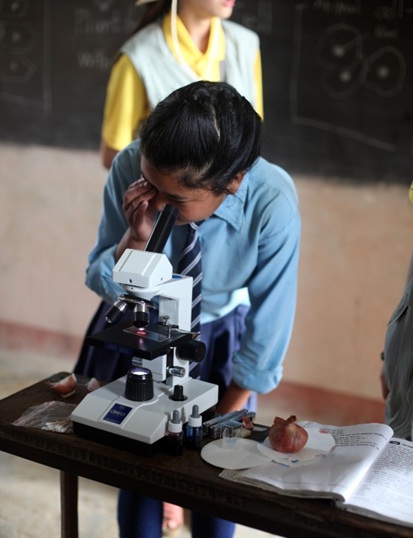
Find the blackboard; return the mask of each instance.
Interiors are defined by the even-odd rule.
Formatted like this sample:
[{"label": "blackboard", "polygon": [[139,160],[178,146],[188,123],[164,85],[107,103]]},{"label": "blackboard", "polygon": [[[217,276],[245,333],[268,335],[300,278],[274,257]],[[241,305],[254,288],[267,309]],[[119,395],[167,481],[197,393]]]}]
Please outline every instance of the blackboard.
[{"label": "blackboard", "polygon": [[117,50],[131,33],[136,24],[137,10],[132,0],[7,0],[0,3],[0,139],[17,142],[90,149],[99,147],[102,112],[108,75]]},{"label": "blackboard", "polygon": [[[264,156],[286,168],[291,174],[305,174],[358,181],[408,182],[412,179],[413,149],[413,0],[238,0],[232,19],[258,32],[261,40],[264,80]],[[141,13],[132,0],[11,0],[0,2],[0,140],[27,144],[31,143],[74,148],[97,149],[100,141],[100,128],[106,85],[111,64],[119,47],[132,31]]]},{"label": "blackboard", "polygon": [[[291,172],[367,181],[411,182],[413,175],[413,0],[322,0],[304,1],[238,0],[235,14],[239,21],[255,29],[260,34],[263,58],[265,117],[265,132],[264,153]],[[256,4],[255,17],[252,17],[252,4]]]}]

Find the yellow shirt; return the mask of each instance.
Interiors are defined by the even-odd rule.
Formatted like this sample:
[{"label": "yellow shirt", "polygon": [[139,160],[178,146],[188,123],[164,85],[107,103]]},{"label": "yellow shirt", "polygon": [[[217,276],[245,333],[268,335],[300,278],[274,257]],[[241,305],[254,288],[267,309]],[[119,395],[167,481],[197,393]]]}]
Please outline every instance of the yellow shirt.
[{"label": "yellow shirt", "polygon": [[[141,123],[151,112],[145,87],[139,75],[128,57],[122,54],[113,66],[108,83],[102,130],[102,138],[109,147],[119,151],[131,142],[135,137]],[[183,58],[187,65],[197,74],[200,79],[215,81],[220,80],[220,64],[225,58],[225,35],[220,20],[216,18],[212,19],[210,35],[207,49],[204,54],[197,48],[182,21],[177,17],[177,33]],[[254,80],[256,88],[256,110],[263,118],[262,76],[260,51],[258,49],[255,64]],[[175,58],[179,61],[179,57],[175,51],[171,31],[171,18],[169,14],[164,17],[162,24],[162,30],[167,43]]]}]

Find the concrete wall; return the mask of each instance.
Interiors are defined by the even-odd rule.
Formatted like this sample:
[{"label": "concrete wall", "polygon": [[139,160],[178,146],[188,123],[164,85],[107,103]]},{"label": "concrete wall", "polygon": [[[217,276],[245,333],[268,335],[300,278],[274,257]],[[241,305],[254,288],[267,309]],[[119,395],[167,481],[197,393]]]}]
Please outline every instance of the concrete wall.
[{"label": "concrete wall", "polygon": [[[376,184],[372,186],[312,177],[295,177],[300,198],[303,226],[297,319],[291,345],[285,364],[285,379],[292,382],[372,398],[380,398],[378,378],[380,363],[378,356],[382,349],[386,323],[401,294],[412,247],[410,228],[413,212],[408,200],[407,187]],[[88,253],[93,245],[101,210],[102,190],[106,177],[97,153],[40,147],[0,144],[0,237],[1,251],[0,274],[0,346],[32,349],[37,346],[54,357],[60,353],[71,353],[74,361],[85,328],[98,302],[97,297],[83,285]]]}]

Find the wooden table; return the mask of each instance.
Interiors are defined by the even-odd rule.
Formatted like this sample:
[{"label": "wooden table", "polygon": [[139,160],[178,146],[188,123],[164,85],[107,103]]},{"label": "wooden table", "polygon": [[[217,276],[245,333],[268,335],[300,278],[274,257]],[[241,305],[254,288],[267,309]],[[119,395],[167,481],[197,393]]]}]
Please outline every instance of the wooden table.
[{"label": "wooden table", "polygon": [[[370,538],[377,537],[413,537],[413,529],[386,523],[339,510],[329,501],[294,498],[267,492],[257,488],[250,488],[218,478],[220,470],[204,462],[197,451],[185,450],[182,457],[172,457],[161,452],[149,457],[138,456],[132,453],[102,445],[82,438],[74,434],[60,434],[33,428],[17,427],[10,424],[29,407],[60,398],[42,381],[41,381],[0,401],[0,450],[60,470],[61,484],[61,512],[62,518],[61,537],[66,538],[78,538],[77,500],[79,476],[116,487],[144,492],[149,496],[182,505],[186,508],[232,520],[240,524],[287,537],[307,538],[316,537]],[[86,392],[85,387],[79,387],[75,395],[63,401],[77,404]],[[65,377],[66,373],[62,372],[52,377]]]}]

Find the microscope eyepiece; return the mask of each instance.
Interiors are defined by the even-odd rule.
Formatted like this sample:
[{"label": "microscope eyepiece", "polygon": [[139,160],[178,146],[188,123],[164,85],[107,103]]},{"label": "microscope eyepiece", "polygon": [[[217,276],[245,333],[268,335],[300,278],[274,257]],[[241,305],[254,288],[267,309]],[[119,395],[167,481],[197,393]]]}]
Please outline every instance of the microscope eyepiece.
[{"label": "microscope eyepiece", "polygon": [[176,220],[178,215],[178,210],[176,206],[166,204],[160,213],[144,250],[149,252],[162,253]]}]

